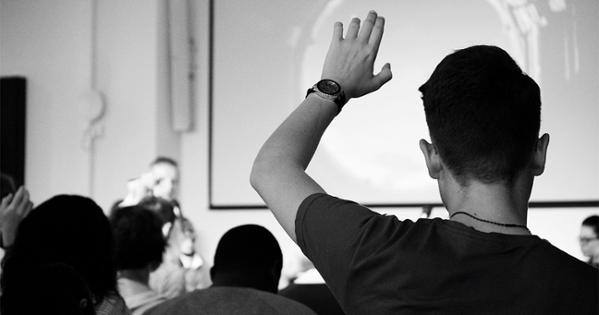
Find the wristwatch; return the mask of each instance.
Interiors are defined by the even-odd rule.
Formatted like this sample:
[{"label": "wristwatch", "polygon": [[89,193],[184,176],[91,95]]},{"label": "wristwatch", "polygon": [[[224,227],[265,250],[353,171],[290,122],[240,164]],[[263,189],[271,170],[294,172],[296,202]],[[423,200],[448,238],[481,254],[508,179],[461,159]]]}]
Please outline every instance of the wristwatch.
[{"label": "wristwatch", "polygon": [[338,111],[339,113],[347,101],[343,90],[340,85],[336,81],[329,79],[323,79],[319,81],[307,91],[306,97],[312,93],[316,93],[319,97],[333,101],[338,107]]}]

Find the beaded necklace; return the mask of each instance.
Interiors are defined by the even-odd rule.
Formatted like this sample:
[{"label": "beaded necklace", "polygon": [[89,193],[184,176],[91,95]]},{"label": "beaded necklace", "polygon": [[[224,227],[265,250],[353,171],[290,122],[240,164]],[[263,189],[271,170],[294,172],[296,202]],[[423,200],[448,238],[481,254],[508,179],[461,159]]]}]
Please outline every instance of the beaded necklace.
[{"label": "beaded necklace", "polygon": [[477,217],[467,212],[462,211],[458,211],[451,214],[450,219],[454,217],[454,216],[458,214],[462,214],[470,217],[481,222],[492,224],[499,226],[511,228],[522,228],[528,230],[526,231],[530,231],[527,227],[526,225],[513,224],[501,223],[483,219]]}]

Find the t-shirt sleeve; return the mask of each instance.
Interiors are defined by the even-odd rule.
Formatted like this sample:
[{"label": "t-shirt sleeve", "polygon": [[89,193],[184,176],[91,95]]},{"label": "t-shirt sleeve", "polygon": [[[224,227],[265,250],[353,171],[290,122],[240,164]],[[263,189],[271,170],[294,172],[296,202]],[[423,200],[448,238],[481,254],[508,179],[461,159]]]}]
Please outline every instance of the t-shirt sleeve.
[{"label": "t-shirt sleeve", "polygon": [[355,275],[362,263],[366,261],[370,255],[378,251],[380,247],[384,247],[390,230],[395,230],[402,224],[394,217],[378,214],[363,206],[351,201],[341,199],[321,193],[308,196],[301,204],[298,210],[295,224],[297,243],[304,253],[314,264],[338,299],[343,300],[348,293],[346,288],[351,286],[352,280],[356,280]]}]

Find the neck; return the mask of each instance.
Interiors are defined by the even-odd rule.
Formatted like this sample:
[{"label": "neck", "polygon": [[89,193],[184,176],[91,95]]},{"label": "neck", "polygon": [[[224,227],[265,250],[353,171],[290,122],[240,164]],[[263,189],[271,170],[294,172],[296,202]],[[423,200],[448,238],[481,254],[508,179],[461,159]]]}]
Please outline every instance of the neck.
[{"label": "neck", "polygon": [[277,294],[278,289],[276,283],[271,279],[267,279],[259,277],[255,277],[250,275],[241,275],[233,273],[223,273],[219,274],[213,275],[212,280],[215,287],[223,286],[246,287],[252,288]]},{"label": "neck", "polygon": [[[530,194],[530,187],[532,187],[532,181],[528,182],[525,178],[519,178],[510,184],[502,182],[489,184],[472,180],[466,186],[462,186],[456,183],[444,189],[452,189],[444,194],[444,201],[452,220],[466,225],[483,232],[493,232],[505,234],[531,234],[525,227],[527,222],[528,201]],[[523,227],[505,226],[506,225],[519,225]],[[470,215],[461,214],[456,212],[465,212]]]}]

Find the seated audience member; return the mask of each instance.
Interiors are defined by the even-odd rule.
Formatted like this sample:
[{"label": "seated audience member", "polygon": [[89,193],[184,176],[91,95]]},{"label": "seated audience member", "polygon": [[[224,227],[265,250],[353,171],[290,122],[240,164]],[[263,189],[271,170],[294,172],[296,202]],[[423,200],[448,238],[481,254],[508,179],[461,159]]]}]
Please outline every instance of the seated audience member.
[{"label": "seated audience member", "polygon": [[138,204],[156,213],[161,219],[163,224],[162,231],[167,243],[160,266],[150,274],[150,287],[155,291],[170,298],[176,297],[199,288],[204,288],[208,286],[209,282],[206,270],[203,267],[203,260],[199,254],[195,251],[195,231],[188,220],[175,214],[175,207],[172,202],[162,198],[156,197],[146,197]]},{"label": "seated audience member", "polygon": [[168,299],[149,288],[149,282],[150,272],[156,269],[161,263],[166,243],[162,231],[163,224],[157,214],[140,206],[133,206],[117,209],[111,214],[110,221],[115,239],[116,265],[118,272],[118,289],[126,304],[133,315],[142,314],[147,310]]},{"label": "seated audience member", "polygon": [[[113,260],[114,254],[114,241],[109,223],[101,208],[89,198],[71,195],[60,195],[51,198],[38,206],[20,222],[14,241],[10,243],[3,263],[4,270],[1,282],[3,294],[0,301],[3,315],[12,314],[22,314],[21,309],[35,306],[27,305],[40,301],[31,299],[31,291],[35,288],[40,289],[36,280],[26,281],[31,274],[47,268],[52,269],[59,265],[71,266],[73,270],[65,271],[73,278],[64,280],[78,283],[77,276],[84,281],[78,284],[77,294],[66,292],[65,296],[80,298],[84,283],[89,289],[96,313],[102,315],[130,314],[116,288],[116,271]],[[65,283],[56,283],[57,292],[45,292],[50,295],[64,293]],[[25,199],[22,187],[15,195],[14,199]],[[52,283],[46,283],[47,291],[52,291]],[[57,301],[59,305],[68,304],[68,301]],[[23,216],[28,211],[14,211]],[[81,304],[83,312],[86,308],[84,300]]]},{"label": "seated audience member", "polygon": [[392,78],[390,64],[385,64],[379,73],[372,73],[384,28],[384,19],[371,10],[362,26],[358,17],[352,20],[345,34],[341,22],[335,22],[332,41],[324,63],[321,80],[310,89],[305,99],[265,142],[254,162],[250,181],[285,230],[314,264],[347,314],[598,314],[598,271],[531,233],[527,226],[528,203],[535,176],[543,174],[549,136],[545,134],[539,137],[541,104],[539,87],[504,50],[493,46],[475,46],[455,51],[443,59],[420,89],[432,143],[421,139],[420,145],[429,174],[437,182],[442,200],[449,213],[449,220],[438,219],[400,220],[394,216],[382,215],[354,202],[331,196],[305,172],[324,132],[335,117],[343,118],[342,107],[347,101],[376,91]]},{"label": "seated audience member", "polygon": [[581,226],[579,239],[581,250],[584,256],[589,258],[588,264],[596,268],[599,268],[599,216],[593,215],[588,217],[583,221]]},{"label": "seated audience member", "polygon": [[168,314],[178,315],[195,314],[261,314],[265,315],[276,314],[314,314],[308,307],[289,299],[277,295],[277,286],[281,272],[282,264],[282,254],[278,242],[270,232],[263,227],[256,225],[244,225],[233,228],[225,233],[218,244],[214,259],[214,265],[210,272],[213,283],[212,287],[196,291],[166,302],[149,311],[149,315]]},{"label": "seated audience member", "polygon": [[324,280],[320,274],[316,269],[310,261],[308,268],[297,275],[288,286],[279,292],[280,295],[299,302],[309,307],[318,314],[323,315],[342,315],[344,314],[340,306],[326,285]]}]

